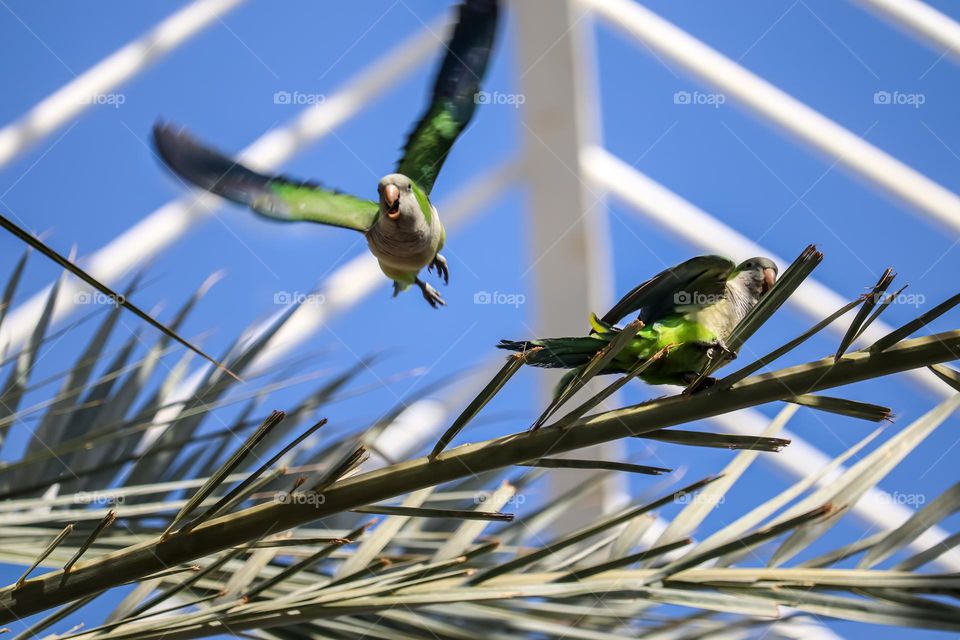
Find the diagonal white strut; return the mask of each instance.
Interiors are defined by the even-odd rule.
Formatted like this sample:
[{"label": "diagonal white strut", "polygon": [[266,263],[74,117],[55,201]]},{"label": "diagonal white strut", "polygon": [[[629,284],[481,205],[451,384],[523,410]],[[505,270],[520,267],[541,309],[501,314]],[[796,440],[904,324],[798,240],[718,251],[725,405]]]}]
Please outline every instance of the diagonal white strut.
[{"label": "diagonal white strut", "polygon": [[855,0],[860,4],[889,19],[898,26],[903,27],[937,50],[942,49],[943,55],[950,55],[960,63],[960,23],[920,0]]},{"label": "diagonal white strut", "polygon": [[579,0],[609,22],[664,56],[677,63],[700,79],[754,110],[757,114],[819,150],[955,232],[960,230],[960,199],[957,195],[761,78],[651,11],[631,0]]},{"label": "diagonal white strut", "polygon": [[151,64],[191,38],[243,2],[243,0],[197,0],[162,21],[144,35],[130,42],[69,82],[37,104],[18,120],[0,129],[0,169],[27,149],[91,106],[96,105],[98,100],[135,76]]}]

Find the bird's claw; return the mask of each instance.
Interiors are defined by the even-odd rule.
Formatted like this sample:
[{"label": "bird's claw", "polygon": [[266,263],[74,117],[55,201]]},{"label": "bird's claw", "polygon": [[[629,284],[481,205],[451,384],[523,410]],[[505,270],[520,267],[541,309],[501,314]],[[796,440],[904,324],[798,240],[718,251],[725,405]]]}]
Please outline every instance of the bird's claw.
[{"label": "bird's claw", "polygon": [[737,353],[725,345],[723,341],[718,340],[715,347],[726,360],[731,361],[737,358]]},{"label": "bird's claw", "polygon": [[722,341],[712,341],[708,342],[702,342],[698,343],[705,349],[706,356],[712,361],[718,358],[722,358],[727,361],[733,361],[737,356],[737,352],[730,350]]},{"label": "bird's claw", "polygon": [[446,259],[441,254],[437,254],[428,267],[428,272],[432,272],[435,267],[438,275],[442,280],[446,286],[449,281],[449,271]]},{"label": "bird's claw", "polygon": [[445,306],[446,304],[437,290],[428,284],[418,279],[416,282],[422,292],[424,299],[434,308],[438,308],[438,306]]}]

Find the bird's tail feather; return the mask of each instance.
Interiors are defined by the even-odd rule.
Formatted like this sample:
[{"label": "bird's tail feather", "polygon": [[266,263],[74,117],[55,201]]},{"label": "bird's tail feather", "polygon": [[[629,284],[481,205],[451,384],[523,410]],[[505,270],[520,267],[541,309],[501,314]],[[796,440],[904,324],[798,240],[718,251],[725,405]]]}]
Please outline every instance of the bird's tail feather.
[{"label": "bird's tail feather", "polygon": [[550,368],[572,368],[582,366],[589,362],[592,357],[609,343],[610,337],[599,336],[553,338],[524,341],[502,340],[497,346],[502,349],[519,352],[526,352],[538,347],[543,347],[528,356],[527,363],[531,365]]}]

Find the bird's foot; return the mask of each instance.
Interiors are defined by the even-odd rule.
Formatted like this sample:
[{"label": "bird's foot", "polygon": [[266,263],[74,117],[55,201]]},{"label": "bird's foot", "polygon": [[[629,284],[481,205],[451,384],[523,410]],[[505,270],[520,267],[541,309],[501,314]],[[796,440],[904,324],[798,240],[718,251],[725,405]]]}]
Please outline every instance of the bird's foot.
[{"label": "bird's foot", "polygon": [[438,275],[442,280],[446,286],[449,280],[449,273],[447,261],[442,255],[438,253],[428,267],[428,271],[432,272],[435,267]]},{"label": "bird's foot", "polygon": [[737,357],[737,353],[731,350],[724,344],[721,341],[716,340],[712,341],[699,341],[694,343],[704,349],[707,356],[711,361],[721,358],[726,361],[731,361]]},{"label": "bird's foot", "polygon": [[723,358],[728,361],[732,361],[737,358],[737,352],[730,349],[721,343],[718,348]]},{"label": "bird's foot", "polygon": [[445,302],[442,298],[437,290],[425,282],[418,278],[414,281],[420,288],[424,298],[433,308],[438,308],[438,306],[445,306]]},{"label": "bird's foot", "polygon": [[718,340],[715,342],[710,344],[710,348],[707,352],[711,358],[720,357],[727,361],[731,361],[737,358],[737,353],[728,348],[722,341]]},{"label": "bird's foot", "polygon": [[393,286],[393,292],[392,297],[397,297],[404,289],[404,285],[398,282],[394,281]]}]

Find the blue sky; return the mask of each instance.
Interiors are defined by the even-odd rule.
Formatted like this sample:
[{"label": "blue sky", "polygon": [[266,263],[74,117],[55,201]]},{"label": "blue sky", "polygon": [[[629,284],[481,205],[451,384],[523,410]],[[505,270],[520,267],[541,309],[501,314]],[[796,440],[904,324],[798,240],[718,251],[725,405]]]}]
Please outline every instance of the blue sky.
[{"label": "blue sky", "polygon": [[[238,151],[266,131],[296,117],[298,107],[274,103],[275,91],[329,95],[404,36],[441,15],[447,4],[425,0],[362,0],[354,3],[248,2],[118,89],[123,104],[94,107],[0,171],[0,204],[65,252],[75,244],[81,256],[92,253],[184,189],[159,166],[147,143],[150,127],[159,117],[177,122],[226,151]],[[953,294],[960,261],[956,231],[934,223],[728,100],[719,106],[674,104],[675,92],[713,92],[601,22],[595,26],[599,108],[605,148],[778,255],[792,257],[814,242],[827,256],[815,277],[845,296],[854,296],[892,265],[928,307]],[[642,4],[950,190],[960,191],[960,122],[956,119],[960,69],[954,59],[926,46],[852,2],[829,0],[648,0]],[[304,348],[321,350],[315,368],[343,368],[365,353],[390,350],[376,371],[379,378],[423,366],[427,372],[330,408],[331,425],[369,421],[418,388],[497,356],[493,346],[501,338],[526,338],[537,320],[529,268],[533,262],[523,188],[514,187],[490,202],[487,210],[448,238],[452,284],[441,290],[450,306],[433,312],[414,291],[391,300],[388,284],[315,335]],[[189,336],[215,329],[205,344],[216,354],[247,325],[274,311],[277,292],[308,291],[326,274],[365,249],[355,236],[343,230],[271,224],[231,205],[188,233],[150,265],[151,282],[136,298],[146,308],[166,301],[169,310],[216,270],[227,270],[184,330]],[[44,3],[4,0],[0,13],[6,85],[0,123],[11,123],[41,99],[184,4],[111,1]],[[391,171],[408,128],[420,112],[435,65],[434,60],[404,79],[349,121],[284,165],[284,171],[373,198],[378,177]],[[440,205],[473,176],[521,153],[523,111],[506,104],[480,107],[475,124],[451,153],[432,195]],[[698,252],[610,199],[608,205],[617,293]],[[958,418],[942,426],[881,484],[889,492],[935,496],[954,482]],[[859,384],[844,395],[889,404],[898,418],[884,438],[931,407],[937,398],[904,378]],[[801,409],[789,428],[829,454],[837,454],[866,434],[870,426]],[[734,490],[714,524],[730,520],[789,481],[773,465],[760,462]],[[521,425],[536,413],[537,370],[523,371],[489,409],[492,414],[521,417]],[[518,92],[515,25],[509,13],[485,88],[504,93]],[[663,445],[655,454],[670,466],[685,466],[689,477],[717,471],[731,454]],[[808,327],[808,320],[788,307],[752,341],[757,354]],[[55,277],[57,270],[35,258],[24,278],[23,299]],[[825,333],[790,356],[795,361],[820,357],[835,350],[837,336]],[[83,343],[50,349],[40,368],[49,373],[69,365]],[[837,622],[834,628],[846,637],[900,638],[898,631]],[[473,304],[480,291],[520,294],[528,301],[518,307]],[[0,238],[0,273],[9,272],[21,249],[12,238]],[[518,422],[500,419],[468,433],[472,439],[518,429]],[[858,522],[847,518],[830,539],[840,544],[864,533]],[[923,104],[875,104],[877,91],[921,97]],[[898,325],[919,313],[910,305],[895,305],[884,316]],[[623,395],[631,403],[657,393],[638,384]],[[939,0],[928,3],[960,20],[960,6]],[[300,389],[270,399],[278,409],[299,397]],[[582,329],[588,309],[568,322],[571,333]],[[955,327],[955,314],[935,323],[934,330]]]}]

